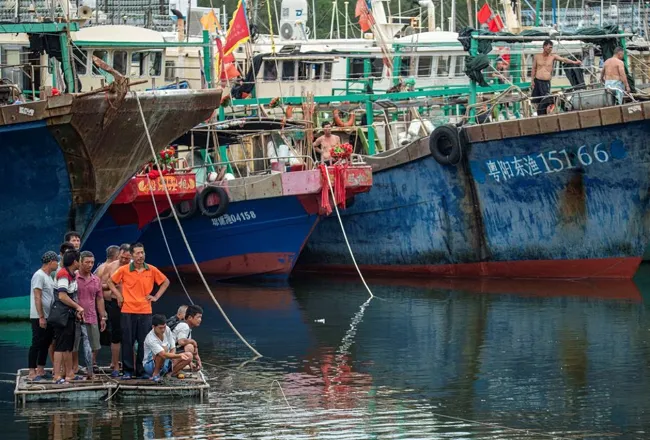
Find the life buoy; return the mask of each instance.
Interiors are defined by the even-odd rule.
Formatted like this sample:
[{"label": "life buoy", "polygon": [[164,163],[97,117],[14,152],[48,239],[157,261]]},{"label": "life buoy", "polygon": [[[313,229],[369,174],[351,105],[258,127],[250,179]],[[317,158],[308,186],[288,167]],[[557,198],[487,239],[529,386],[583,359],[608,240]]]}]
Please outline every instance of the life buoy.
[{"label": "life buoy", "polygon": [[[182,202],[174,206],[179,219],[184,219],[192,217],[196,213],[198,204],[197,199],[198,195],[193,199]],[[183,209],[186,205],[188,209]]]},{"label": "life buoy", "polygon": [[[218,217],[226,213],[229,203],[229,198],[227,193],[222,187],[216,186],[206,186],[198,196],[198,208],[203,215],[212,218]],[[216,210],[210,210],[215,208],[213,206],[208,208],[207,199],[211,194],[215,194],[219,199],[219,203],[216,208]]]},{"label": "life buoy", "polygon": [[343,127],[350,127],[354,125],[355,120],[355,116],[353,112],[351,112],[349,117],[347,121],[343,122],[340,116],[340,112],[338,109],[333,111],[333,119],[336,126]]},{"label": "life buoy", "polygon": [[429,141],[429,146],[431,154],[436,161],[442,165],[454,165],[460,162],[462,152],[461,137],[456,127],[452,125],[443,125],[436,128],[430,136]]}]

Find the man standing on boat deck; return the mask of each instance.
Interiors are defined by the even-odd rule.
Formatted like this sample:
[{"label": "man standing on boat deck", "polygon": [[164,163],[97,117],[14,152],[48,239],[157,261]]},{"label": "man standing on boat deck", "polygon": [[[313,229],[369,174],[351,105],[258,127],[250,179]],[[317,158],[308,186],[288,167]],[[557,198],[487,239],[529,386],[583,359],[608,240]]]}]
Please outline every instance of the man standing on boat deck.
[{"label": "man standing on boat deck", "polygon": [[[133,261],[128,265],[120,267],[107,281],[108,286],[117,299],[117,304],[121,305],[122,349],[122,362],[124,370],[123,380],[131,379],[133,375],[142,376],[144,372],[143,363],[145,337],[151,331],[152,307],[151,303],[157,301],[165,292],[169,286],[170,282],[157,268],[146,263],[144,245],[139,242],[131,246]],[[136,364],[134,365],[133,347],[137,339],[138,345]],[[151,295],[155,284],[161,286],[155,296]],[[122,293],[117,289],[116,284],[122,283]]]},{"label": "man standing on boat deck", "polygon": [[332,126],[329,121],[325,121],[322,125],[324,134],[315,140],[313,144],[314,150],[320,154],[322,162],[331,162],[331,150],[337,145],[341,144],[340,136],[332,135],[331,130]]},{"label": "man standing on boat deck", "polygon": [[567,64],[580,65],[581,60],[573,61],[552,53],[553,47],[553,42],[547,39],[543,43],[543,52],[534,56],[531,74],[531,80],[533,103],[538,104],[537,115],[546,115],[547,108],[550,103],[544,101],[544,97],[551,95],[551,80],[555,61],[559,61]]},{"label": "man standing on boat deck", "polygon": [[[105,308],[100,279],[95,275],[91,273],[94,263],[94,255],[88,251],[83,251],[80,255],[80,267],[77,275],[78,295],[78,303],[85,310],[83,322],[80,323],[80,328],[82,335],[80,339],[86,363],[88,377],[92,379],[96,362],[96,357],[98,352],[101,347],[100,342],[100,332],[105,330],[107,317]],[[80,347],[76,347],[78,353]],[[99,320],[97,315],[99,312]]]},{"label": "man standing on boat deck", "polygon": [[606,88],[610,89],[615,93],[617,104],[622,104],[624,91],[630,93],[630,88],[625,70],[625,66],[623,62],[624,54],[624,50],[620,47],[616,47],[614,51],[614,55],[604,62],[601,74],[601,82],[604,82]]},{"label": "man standing on boat deck", "polygon": [[[97,274],[101,281],[104,294],[105,305],[111,329],[111,366],[112,370],[111,377],[119,377],[120,352],[122,340],[121,313],[121,303],[118,304],[117,296],[114,295],[108,285],[109,278],[121,267],[127,265],[131,262],[131,246],[128,244],[122,244],[119,248],[118,260],[107,264],[103,265],[98,269]],[[122,287],[120,283],[116,288],[121,291]]]}]

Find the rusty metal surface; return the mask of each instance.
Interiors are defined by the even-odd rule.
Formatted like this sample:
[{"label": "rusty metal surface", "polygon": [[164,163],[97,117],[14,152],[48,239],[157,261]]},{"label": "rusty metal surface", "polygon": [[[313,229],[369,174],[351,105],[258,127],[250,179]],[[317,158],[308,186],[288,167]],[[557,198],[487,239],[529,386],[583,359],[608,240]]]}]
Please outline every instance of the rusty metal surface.
[{"label": "rusty metal surface", "polygon": [[[94,203],[105,203],[122,184],[136,172],[138,168],[152,157],[137,103],[132,93],[128,93],[117,110],[116,115],[107,127],[102,128],[105,113],[112,104],[101,95],[91,96],[75,99],[71,107],[72,118],[70,125],[76,133],[74,152],[70,151],[69,155],[88,158],[94,177],[95,190],[87,187],[93,185],[80,175],[88,170],[75,169],[71,176],[77,176],[78,180],[95,194]],[[139,97],[155,150],[159,150],[193,127],[206,120],[219,105],[221,94],[221,90],[191,91],[169,91],[139,92]],[[59,135],[73,136],[69,130],[52,125],[51,130],[56,135],[56,129],[60,130]],[[85,188],[74,188],[79,191],[85,192]]]}]

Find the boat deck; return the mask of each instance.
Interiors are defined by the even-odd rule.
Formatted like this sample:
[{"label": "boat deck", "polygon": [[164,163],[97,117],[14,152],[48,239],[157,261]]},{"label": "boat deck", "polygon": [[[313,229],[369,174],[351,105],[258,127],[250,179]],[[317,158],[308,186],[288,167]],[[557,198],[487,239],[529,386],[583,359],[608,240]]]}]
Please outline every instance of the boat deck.
[{"label": "boat deck", "polygon": [[[101,366],[99,374],[95,374],[94,380],[75,381],[68,384],[56,385],[49,379],[31,382],[28,378],[29,369],[18,369],[14,394],[16,403],[24,406],[28,402],[101,400],[106,401],[121,399],[177,398],[198,397],[202,400],[206,397],[209,386],[202,372],[184,372],[186,378],[178,379],[167,376],[163,378],[162,382],[156,383],[148,379],[139,379],[123,380],[110,377],[110,368]],[[45,370],[51,375],[51,369]]]}]

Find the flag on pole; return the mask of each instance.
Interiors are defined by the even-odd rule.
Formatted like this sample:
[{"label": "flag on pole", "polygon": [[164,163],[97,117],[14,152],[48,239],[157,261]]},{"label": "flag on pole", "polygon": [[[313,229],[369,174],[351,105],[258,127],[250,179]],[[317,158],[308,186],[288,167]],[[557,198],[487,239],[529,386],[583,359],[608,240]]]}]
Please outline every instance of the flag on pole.
[{"label": "flag on pole", "polygon": [[203,29],[208,31],[215,34],[216,30],[221,30],[219,23],[219,19],[216,16],[214,10],[210,10],[210,13],[205,14],[201,17],[200,21],[203,27]]},{"label": "flag on pole", "polygon": [[369,11],[368,4],[365,0],[357,0],[357,3],[355,7],[355,15],[359,20],[359,25],[363,33],[371,29],[373,22],[372,16]]},{"label": "flag on pole", "polygon": [[504,27],[503,21],[502,20],[499,14],[496,14],[488,23],[488,27],[489,31],[494,32],[500,32]]},{"label": "flag on pole", "polygon": [[492,11],[490,7],[487,3],[485,3],[478,12],[477,17],[479,24],[483,24],[487,23],[490,19],[492,15]]},{"label": "flag on pole", "polygon": [[250,34],[245,5],[243,1],[239,0],[237,7],[229,24],[225,43],[223,47],[223,52],[224,56],[229,54],[235,50],[239,45],[244,43],[249,40]]},{"label": "flag on pole", "polygon": [[223,44],[220,37],[218,35],[215,39],[217,49],[217,53],[215,57],[215,67],[216,73],[215,78],[221,79],[221,74],[222,76],[224,62],[223,49]]}]

